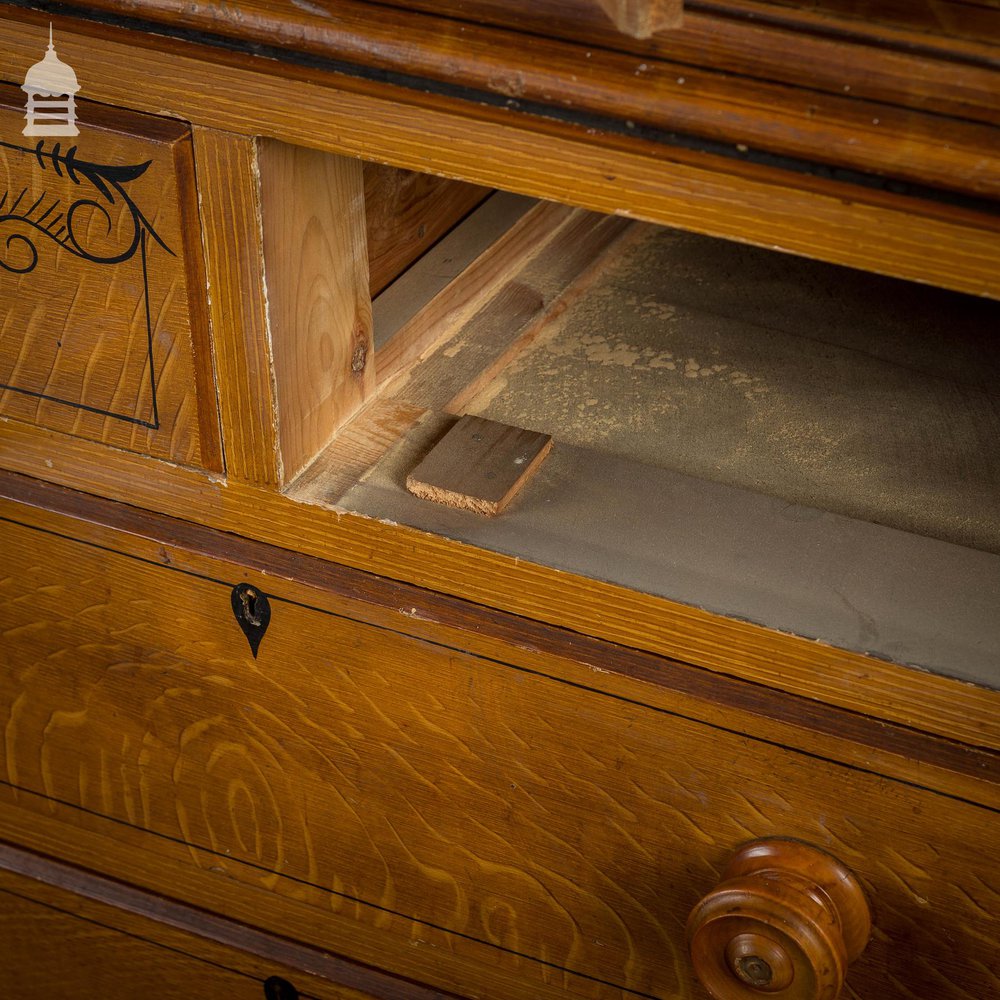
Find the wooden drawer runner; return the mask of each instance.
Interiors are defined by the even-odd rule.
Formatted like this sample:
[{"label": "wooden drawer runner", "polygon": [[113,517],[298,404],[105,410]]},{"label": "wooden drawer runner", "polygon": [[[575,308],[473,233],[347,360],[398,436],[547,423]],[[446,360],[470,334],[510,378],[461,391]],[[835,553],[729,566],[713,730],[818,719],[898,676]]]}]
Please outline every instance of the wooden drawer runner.
[{"label": "wooden drawer runner", "polygon": [[[1000,992],[997,815],[987,808],[721,728],[407,635],[407,607],[391,629],[357,621],[319,589],[314,603],[282,596],[289,584],[263,577],[270,592],[270,623],[255,660],[232,612],[232,589],[241,571],[221,561],[196,574],[165,541],[156,563],[127,554],[128,541],[97,547],[9,521],[0,526],[4,562],[0,580],[0,729],[4,733],[1,797],[28,809],[112,818],[120,838],[186,846],[207,878],[245,878],[371,926],[373,933],[408,935],[444,963],[466,955],[524,977],[527,996],[551,996],[553,989],[584,996],[700,997],[684,955],[683,928],[689,909],[716,881],[734,846],[762,835],[792,835],[828,849],[856,871],[871,897],[875,936],[848,976],[848,997],[984,997]],[[485,980],[475,995],[505,996]]]},{"label": "wooden drawer runner", "polygon": [[23,137],[23,94],[0,86],[0,360],[0,416],[183,464],[220,469],[221,452],[210,354],[190,130],[183,123],[83,104],[78,114],[79,135],[71,140]]}]

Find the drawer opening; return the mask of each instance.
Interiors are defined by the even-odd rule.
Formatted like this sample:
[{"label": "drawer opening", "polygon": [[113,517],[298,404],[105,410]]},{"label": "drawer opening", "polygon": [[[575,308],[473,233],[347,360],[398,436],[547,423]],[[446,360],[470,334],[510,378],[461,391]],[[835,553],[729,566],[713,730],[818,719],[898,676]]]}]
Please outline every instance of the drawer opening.
[{"label": "drawer opening", "polygon": [[[477,191],[463,220],[400,269],[373,299],[373,382],[364,400],[285,489],[296,500],[412,526],[487,549],[846,646],[989,683],[1000,683],[991,657],[1000,640],[986,597],[1000,592],[1000,339],[1000,303],[758,248],[506,193]],[[464,414],[551,436],[555,445],[535,475],[502,514],[492,518],[417,498],[406,489],[407,477]]]}]

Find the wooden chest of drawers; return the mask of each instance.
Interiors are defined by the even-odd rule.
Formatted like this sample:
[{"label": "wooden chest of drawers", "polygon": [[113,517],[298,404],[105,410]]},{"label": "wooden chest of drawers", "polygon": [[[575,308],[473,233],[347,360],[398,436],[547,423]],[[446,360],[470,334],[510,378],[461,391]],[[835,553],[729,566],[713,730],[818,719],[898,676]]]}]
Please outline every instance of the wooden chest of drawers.
[{"label": "wooden chest of drawers", "polygon": [[[16,995],[383,998],[686,998],[729,997],[983,998],[1000,993],[999,559],[993,325],[997,318],[996,117],[988,17],[930,35],[911,12],[852,20],[833,4],[690,3],[681,29],[651,35],[616,3],[212,5],[98,1],[55,20],[54,44],[80,77],[78,138],[22,137],[20,77],[41,55],[48,21],[28,8],[6,6],[0,151],[5,177],[0,315],[0,951]],[[405,480],[460,416],[508,420],[556,442],[533,480],[495,520],[412,497]],[[930,383],[957,416],[918,462],[937,409],[907,423],[905,409]],[[816,257],[816,264],[711,243],[711,235]],[[826,451],[781,477],[791,451],[768,437]],[[880,434],[817,398],[880,414]]]}]

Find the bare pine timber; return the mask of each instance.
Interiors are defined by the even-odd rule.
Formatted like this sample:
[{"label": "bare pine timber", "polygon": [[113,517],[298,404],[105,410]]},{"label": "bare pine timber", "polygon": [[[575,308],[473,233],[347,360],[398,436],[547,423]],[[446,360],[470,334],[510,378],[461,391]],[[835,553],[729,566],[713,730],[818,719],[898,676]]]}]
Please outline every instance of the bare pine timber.
[{"label": "bare pine timber", "polygon": [[262,139],[259,148],[263,242],[282,467],[287,482],[312,461],[336,431],[367,400],[376,383],[365,225],[364,183],[360,161]]},{"label": "bare pine timber", "polygon": [[227,476],[232,480],[274,487],[279,481],[275,402],[273,397],[264,283],[256,144],[247,137],[197,127],[193,130],[215,361],[218,373],[219,406]]},{"label": "bare pine timber", "polygon": [[395,279],[489,195],[488,189],[447,179],[372,163],[363,163],[370,292],[373,298]]},{"label": "bare pine timber", "polygon": [[[538,203],[525,212],[522,200],[499,195],[481,208],[454,237],[460,237],[477,256],[441,289],[438,280],[442,269],[434,257],[417,263],[390,292],[407,307],[396,322],[396,310],[387,310],[379,303],[379,315],[389,321],[378,335],[388,339],[378,352],[378,378],[381,391],[392,391],[394,382],[405,379],[414,364],[429,353],[484,306],[525,262],[549,245],[574,213],[565,206],[551,203]],[[515,221],[496,239],[498,206],[501,222],[508,213]],[[490,239],[480,252],[479,232],[485,229]],[[420,303],[415,311],[412,303]]]},{"label": "bare pine timber", "polygon": [[423,499],[491,516],[498,515],[525,486],[541,465],[552,446],[552,437],[476,417],[462,416],[406,479],[407,490]]}]

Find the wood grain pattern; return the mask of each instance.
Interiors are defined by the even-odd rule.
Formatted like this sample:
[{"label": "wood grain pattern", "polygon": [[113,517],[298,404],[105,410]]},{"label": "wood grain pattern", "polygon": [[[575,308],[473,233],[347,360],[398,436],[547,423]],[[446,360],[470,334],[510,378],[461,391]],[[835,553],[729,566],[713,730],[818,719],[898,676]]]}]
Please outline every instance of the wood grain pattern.
[{"label": "wood grain pattern", "polygon": [[711,995],[719,1000],[738,1000],[750,986],[752,993],[780,993],[788,1000],[814,1000],[819,997],[840,998],[847,968],[866,948],[872,933],[871,912],[863,888],[850,870],[830,854],[800,841],[772,837],[742,844],[723,872],[723,881],[694,906],[687,925],[687,938],[695,973]]},{"label": "wood grain pattern", "polygon": [[[567,574],[519,559],[478,549],[471,561],[467,547],[440,537],[354,515],[298,503],[287,497],[229,481],[225,486],[138,456],[121,455],[110,464],[102,447],[10,423],[0,437],[0,467],[33,476],[43,469],[46,479],[93,494],[129,499],[133,504],[189,520],[193,512],[211,527],[467,599],[560,627],[683,660],[720,674],[744,678],[778,691],[788,692],[979,747],[1000,748],[1000,717],[997,693],[940,675],[918,671],[686,605]],[[4,490],[14,490],[8,478]]]},{"label": "wood grain pattern", "polygon": [[509,99],[589,112],[628,126],[629,122],[707,139],[731,149],[737,146],[868,172],[879,176],[993,197],[998,191],[995,133],[977,123],[941,119],[915,110],[858,100],[845,91],[829,95],[748,78],[736,79],[688,64],[652,57],[642,60],[595,47],[586,50],[565,43],[397,11],[392,18],[382,18],[369,3],[341,0],[334,7],[305,10],[288,0],[276,5],[270,0],[245,0],[233,7],[160,0],[160,16],[215,32],[455,86],[472,88]]},{"label": "wood grain pattern", "polygon": [[366,162],[363,166],[370,291],[373,298],[489,195],[489,189],[428,175]]},{"label": "wood grain pattern", "polygon": [[0,210],[5,248],[0,282],[0,414],[182,464],[220,469],[221,458],[209,340],[206,322],[189,132],[175,123],[82,106],[79,137],[72,151],[59,151],[59,143],[20,138],[23,109],[15,107],[12,89],[0,88],[0,123],[10,140],[0,150]]},{"label": "wood grain pattern", "polygon": [[424,499],[490,516],[501,513],[534,475],[552,447],[552,437],[472,416],[462,416],[406,478],[407,490]]},{"label": "wood grain pattern", "polygon": [[[759,685],[715,674],[679,662],[574,633],[310,557],[84,495],[22,477],[0,474],[3,492],[17,501],[0,500],[0,516],[34,530],[80,539],[88,544],[206,578],[219,574],[221,565],[260,591],[379,627],[399,628],[401,608],[409,635],[492,659],[571,684],[728,729],[749,725],[763,739],[1000,809],[1000,754],[923,734],[908,728],[786,694],[779,696]],[[979,690],[980,702],[989,703],[991,693]],[[395,419],[391,406],[385,419]],[[924,692],[929,701],[936,692]]]},{"label": "wood grain pattern", "polygon": [[196,1000],[217,1000],[224,997],[236,1000],[258,1000],[262,995],[262,982],[216,966],[91,919],[85,919],[55,906],[24,897],[23,881],[0,872],[0,956],[3,960],[6,989],[23,1000],[46,1000],[51,997],[71,996],[80,1000],[131,1000],[138,995],[187,997]]},{"label": "wood grain pattern", "polygon": [[193,132],[215,359],[219,377],[219,407],[228,478],[264,485],[276,485],[279,480],[279,462],[263,272],[263,256],[255,142],[251,139],[196,127]]},{"label": "wood grain pattern", "polygon": [[425,410],[402,401],[375,398],[357,418],[341,429],[334,440],[294,482],[291,491],[297,499],[314,504],[333,504],[393,447],[425,414]]},{"label": "wood grain pattern", "polygon": [[[91,872],[29,852],[4,842],[0,846],[0,921],[6,932],[0,940],[6,970],[13,968],[18,998],[32,1000],[66,995],[130,1000],[143,991],[155,997],[174,996],[214,998],[261,997],[263,981],[278,975],[304,995],[323,1000],[430,1000],[430,992],[219,916],[102,877]],[[350,984],[365,983],[364,992]]]},{"label": "wood grain pattern", "polygon": [[682,22],[684,6],[682,0],[599,0],[600,6],[611,18],[618,30],[629,36],[639,39],[647,39],[660,30],[679,27]]},{"label": "wood grain pattern", "polygon": [[[0,836],[11,845],[30,843],[33,853],[40,851],[136,887],[212,914],[223,912],[246,927],[295,944],[288,960],[320,976],[339,961],[332,956],[350,954],[366,966],[367,980],[403,979],[404,986],[394,992],[384,984],[376,993],[380,1000],[445,1000],[474,993],[485,1000],[565,1000],[566,990],[528,979],[496,962],[497,949],[469,941],[455,941],[445,963],[437,950],[446,940],[437,928],[377,911],[378,923],[373,933],[369,909],[357,902],[352,912],[319,888],[208,851],[203,852],[71,807],[22,792],[16,794],[0,783]],[[385,933],[390,926],[399,930],[398,934]],[[113,905],[124,905],[119,895]],[[311,962],[303,951],[313,952]],[[36,870],[32,877],[45,877]]]},{"label": "wood grain pattern", "polygon": [[337,429],[364,404],[376,385],[365,227],[364,187],[360,161],[262,139],[259,148],[259,159],[264,256],[282,466],[285,479],[290,481],[328,443]]},{"label": "wood grain pattern", "polygon": [[[421,302],[421,307],[395,331],[379,353],[378,362],[380,389],[384,392],[391,390],[394,382],[407,379],[413,365],[477,313],[524,264],[548,245],[573,216],[572,210],[554,203],[539,203],[529,209],[501,236],[481,253],[442,290],[432,287],[425,294],[419,286],[409,290],[409,297]],[[475,229],[478,220],[474,218],[469,221]]]},{"label": "wood grain pattern", "polygon": [[[163,36],[140,36],[85,22],[56,19],[67,59],[89,60],[94,73],[93,96],[108,103],[160,109],[197,124],[283,138],[291,142],[544,197],[728,237],[979,294],[996,294],[1000,237],[990,216],[834,181],[798,175],[671,146],[596,131],[542,118],[514,116],[501,109],[477,105],[271,60],[261,61],[187,41],[181,46]],[[30,62],[37,43],[37,15],[21,9],[6,27],[10,58]],[[177,77],[189,82],[182,90],[172,84]],[[312,109],[308,117],[296,113],[302,106]]]},{"label": "wood grain pattern", "polygon": [[[830,849],[856,872],[876,901],[876,937],[848,979],[857,997],[909,996],[946,981],[956,996],[988,996],[1000,983],[993,942],[1000,908],[989,849],[998,832],[998,813],[860,771],[487,661],[275,599],[270,630],[254,662],[228,611],[229,587],[56,538],[40,543],[35,533],[5,527],[12,574],[3,584],[2,621],[11,663],[3,682],[6,782],[158,834],[389,910],[570,971],[580,978],[568,991],[592,995],[584,977],[657,997],[693,995],[679,942],[688,909],[719,874],[734,845],[757,836],[784,833]],[[157,612],[167,583],[171,597],[166,613]]]},{"label": "wood grain pattern", "polygon": [[849,93],[864,97],[997,123],[998,102],[992,49],[1000,35],[1000,21],[992,9],[956,2],[844,5],[756,0],[726,0],[709,4],[688,0],[683,24],[668,35],[641,40],[621,36],[609,38],[603,16],[589,0],[385,0],[393,6],[553,36],[590,45],[603,45],[642,55],[653,54],[759,78],[803,85],[835,93]]}]

